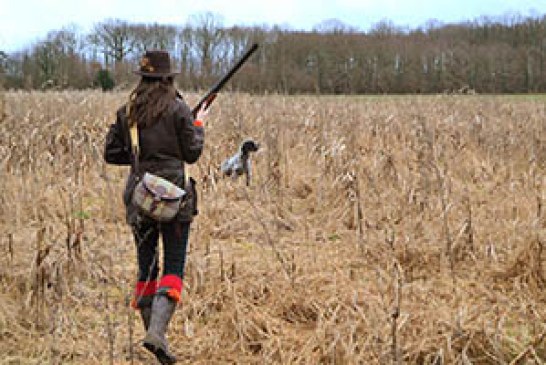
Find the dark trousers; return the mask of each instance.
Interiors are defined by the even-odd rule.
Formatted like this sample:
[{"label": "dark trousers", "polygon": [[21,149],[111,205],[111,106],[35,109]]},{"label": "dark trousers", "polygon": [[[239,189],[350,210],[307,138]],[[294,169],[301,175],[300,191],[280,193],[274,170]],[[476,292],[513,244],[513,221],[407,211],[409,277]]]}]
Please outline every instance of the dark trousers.
[{"label": "dark trousers", "polygon": [[159,260],[158,243],[160,233],[163,243],[163,271],[162,276],[173,275],[183,279],[184,271],[190,227],[190,223],[175,221],[167,223],[159,223],[148,220],[143,220],[133,227],[133,231],[137,247],[138,263],[139,270],[137,279],[141,282],[153,281],[157,279],[159,274]]}]

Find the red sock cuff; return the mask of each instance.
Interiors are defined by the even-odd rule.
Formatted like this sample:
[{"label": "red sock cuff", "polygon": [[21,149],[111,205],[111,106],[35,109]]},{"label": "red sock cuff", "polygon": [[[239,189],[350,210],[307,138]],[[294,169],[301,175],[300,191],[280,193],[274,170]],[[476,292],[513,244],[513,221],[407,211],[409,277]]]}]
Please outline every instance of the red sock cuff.
[{"label": "red sock cuff", "polygon": [[159,283],[159,288],[170,288],[178,290],[180,293],[182,290],[182,280],[179,276],[171,274],[170,274],[163,276]]},{"label": "red sock cuff", "polygon": [[135,290],[135,297],[139,297],[153,295],[156,293],[157,289],[157,281],[153,280],[155,281],[141,281],[137,282]]},{"label": "red sock cuff", "polygon": [[180,296],[182,291],[183,283],[181,278],[173,274],[169,274],[162,277],[161,281],[159,283],[159,290],[164,293],[172,299],[178,302],[180,300]]}]

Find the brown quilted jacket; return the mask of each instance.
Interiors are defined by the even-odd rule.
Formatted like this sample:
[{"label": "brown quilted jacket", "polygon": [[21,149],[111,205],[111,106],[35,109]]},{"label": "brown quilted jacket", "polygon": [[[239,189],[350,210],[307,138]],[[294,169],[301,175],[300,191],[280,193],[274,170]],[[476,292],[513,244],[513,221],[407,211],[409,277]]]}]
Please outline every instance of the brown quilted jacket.
[{"label": "brown quilted jacket", "polygon": [[104,153],[104,158],[107,163],[118,165],[132,165],[123,196],[127,211],[127,217],[130,224],[135,212],[130,202],[133,190],[136,184],[136,173],[141,176],[147,171],[167,179],[183,188],[185,180],[184,171],[184,163],[193,163],[198,160],[202,152],[204,140],[204,131],[202,127],[194,126],[194,119],[190,109],[183,99],[177,98],[172,104],[169,112],[164,114],[162,119],[148,128],[138,128],[140,153],[139,162],[139,172],[134,171],[133,157],[131,151],[126,105],[118,108],[116,122],[111,125],[106,137]]}]

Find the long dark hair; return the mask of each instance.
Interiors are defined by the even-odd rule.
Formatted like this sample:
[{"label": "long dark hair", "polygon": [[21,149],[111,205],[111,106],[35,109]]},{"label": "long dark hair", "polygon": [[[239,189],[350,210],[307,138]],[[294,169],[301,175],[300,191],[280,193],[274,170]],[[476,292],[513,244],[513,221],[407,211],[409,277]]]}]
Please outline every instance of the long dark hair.
[{"label": "long dark hair", "polygon": [[138,127],[145,128],[152,125],[161,119],[161,118],[167,111],[173,100],[175,100],[177,94],[172,77],[158,78],[142,77],[140,82],[130,95],[130,125],[136,121]]}]

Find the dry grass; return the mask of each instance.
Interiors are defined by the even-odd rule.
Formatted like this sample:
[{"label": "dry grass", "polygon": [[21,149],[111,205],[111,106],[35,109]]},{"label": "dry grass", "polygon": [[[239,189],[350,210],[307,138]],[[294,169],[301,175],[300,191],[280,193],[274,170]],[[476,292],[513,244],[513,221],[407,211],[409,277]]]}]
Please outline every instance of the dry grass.
[{"label": "dry grass", "polygon": [[[207,147],[201,160],[190,172],[200,180],[201,213],[193,227],[183,300],[169,333],[173,348],[183,363],[374,364],[394,363],[444,364],[542,364],[546,359],[546,272],[544,195],[546,162],[546,112],[543,100],[477,96],[383,97],[379,98],[251,96],[222,94],[207,126]],[[3,174],[0,195],[0,348],[3,364],[98,364],[151,363],[151,357],[138,346],[143,334],[138,319],[127,305],[136,274],[134,245],[125,222],[120,196],[127,168],[107,166],[102,160],[103,137],[116,109],[127,95],[84,92],[64,93],[6,93],[6,119],[0,123],[0,168]],[[217,168],[245,136],[253,136],[266,147],[255,157],[255,181],[248,190],[242,182],[220,179]]]}]

